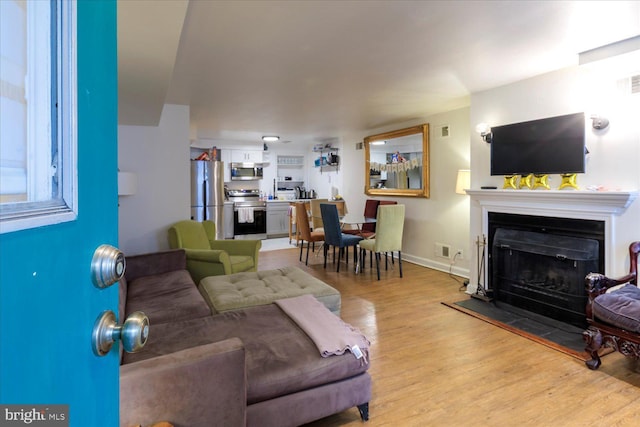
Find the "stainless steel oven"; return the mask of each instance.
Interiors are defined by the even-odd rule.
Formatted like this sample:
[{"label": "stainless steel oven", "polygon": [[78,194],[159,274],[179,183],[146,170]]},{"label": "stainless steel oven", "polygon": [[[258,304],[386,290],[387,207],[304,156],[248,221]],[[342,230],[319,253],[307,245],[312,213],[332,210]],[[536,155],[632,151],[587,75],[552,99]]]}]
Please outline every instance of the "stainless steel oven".
[{"label": "stainless steel oven", "polygon": [[260,199],[259,190],[230,190],[228,196],[230,201],[233,201],[234,221],[234,239],[266,239],[266,202]]}]

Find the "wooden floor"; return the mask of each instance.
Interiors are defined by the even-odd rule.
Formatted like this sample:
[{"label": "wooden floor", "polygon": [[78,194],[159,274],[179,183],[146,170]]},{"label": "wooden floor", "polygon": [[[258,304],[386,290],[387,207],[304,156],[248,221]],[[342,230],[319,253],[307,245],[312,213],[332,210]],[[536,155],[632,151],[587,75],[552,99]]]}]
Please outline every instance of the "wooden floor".
[{"label": "wooden floor", "polygon": [[[445,306],[441,302],[454,302],[468,297],[460,289],[460,282],[448,274],[403,262],[404,279],[400,279],[397,270],[381,271],[381,281],[375,280],[375,265],[372,273],[368,266],[363,274],[355,275],[352,260],[346,269],[343,263],[339,274],[332,263],[323,269],[322,257],[311,254],[308,268],[298,260],[299,251],[295,248],[260,253],[259,266],[261,270],[295,265],[337,288],[342,293],[342,318],[362,331],[371,341],[371,366],[369,370],[373,380],[370,420],[364,426],[537,426],[640,426],[640,364],[615,353],[605,356],[599,371],[589,371],[581,361]],[[310,424],[314,427],[343,426],[363,426],[355,408]]]}]

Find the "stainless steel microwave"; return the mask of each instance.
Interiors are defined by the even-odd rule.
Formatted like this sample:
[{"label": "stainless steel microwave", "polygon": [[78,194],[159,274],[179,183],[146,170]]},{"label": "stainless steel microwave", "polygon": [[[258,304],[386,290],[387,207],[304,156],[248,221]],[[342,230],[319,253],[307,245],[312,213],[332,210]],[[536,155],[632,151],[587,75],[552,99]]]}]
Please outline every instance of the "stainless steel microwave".
[{"label": "stainless steel microwave", "polygon": [[231,163],[231,180],[234,181],[259,180],[263,178],[263,165],[259,163]]}]

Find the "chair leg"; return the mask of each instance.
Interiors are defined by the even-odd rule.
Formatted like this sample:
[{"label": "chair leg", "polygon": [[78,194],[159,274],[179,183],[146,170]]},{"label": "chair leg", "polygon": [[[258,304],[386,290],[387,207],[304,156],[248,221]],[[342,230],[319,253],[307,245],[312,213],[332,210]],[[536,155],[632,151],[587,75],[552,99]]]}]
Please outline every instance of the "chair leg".
[{"label": "chair leg", "polygon": [[348,253],[348,246],[347,246],[343,248],[344,253],[343,253],[345,260],[346,265],[348,265],[348,258],[349,260]]},{"label": "chair leg", "polygon": [[379,253],[375,253],[376,261],[376,267],[377,275],[377,279],[380,280],[380,266],[379,266],[381,254]]},{"label": "chair leg", "polygon": [[389,253],[385,252],[385,271],[388,270],[388,254]]},{"label": "chair leg", "polygon": [[304,240],[302,244],[300,247],[300,253],[299,260],[301,263],[302,259],[302,255],[304,243]]},{"label": "chair leg", "polygon": [[344,252],[344,248],[340,247],[338,250],[338,254],[337,267],[336,272],[339,272],[340,268],[340,260]]},{"label": "chair leg", "polygon": [[324,267],[326,270],[327,261],[328,249],[328,245],[325,244],[323,248],[324,256]]},{"label": "chair leg", "polygon": [[398,260],[399,264],[400,278],[404,277],[403,276],[402,268],[401,251],[398,251]]},{"label": "chair leg", "polygon": [[306,255],[305,265],[308,265],[309,251],[309,247],[311,244],[311,242],[307,242],[307,246]]}]

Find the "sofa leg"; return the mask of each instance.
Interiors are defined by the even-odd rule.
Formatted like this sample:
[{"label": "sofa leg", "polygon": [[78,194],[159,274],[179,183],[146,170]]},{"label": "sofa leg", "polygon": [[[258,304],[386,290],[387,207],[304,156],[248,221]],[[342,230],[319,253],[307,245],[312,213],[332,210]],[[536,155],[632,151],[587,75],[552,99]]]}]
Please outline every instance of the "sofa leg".
[{"label": "sofa leg", "polygon": [[369,404],[368,402],[357,406],[358,409],[362,420],[364,421],[368,421],[369,417]]}]

